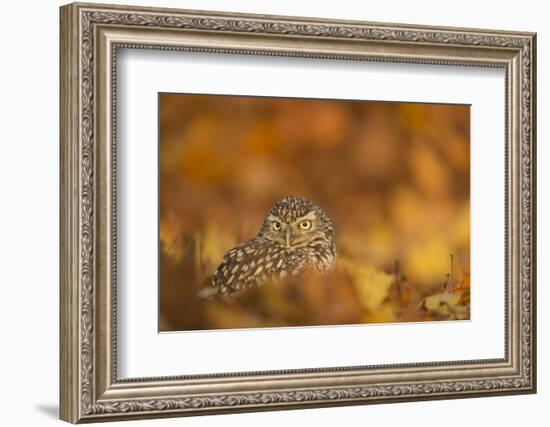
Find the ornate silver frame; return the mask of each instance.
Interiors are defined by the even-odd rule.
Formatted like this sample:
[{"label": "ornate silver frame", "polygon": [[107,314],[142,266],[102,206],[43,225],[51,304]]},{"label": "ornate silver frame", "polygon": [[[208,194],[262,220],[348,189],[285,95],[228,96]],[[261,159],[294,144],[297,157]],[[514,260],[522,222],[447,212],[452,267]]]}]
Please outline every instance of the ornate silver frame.
[{"label": "ornate silver frame", "polygon": [[[298,18],[90,4],[73,4],[61,7],[61,81],[60,86],[61,184],[60,347],[61,419],[74,423],[82,422],[296,408],[527,393],[536,392],[535,285],[536,269],[535,104],[535,34],[527,33]],[[246,373],[164,378],[117,379],[116,358],[116,165],[115,148],[116,56],[119,47],[342,59],[498,67],[506,70],[506,168],[506,254],[505,358],[501,359]]]}]

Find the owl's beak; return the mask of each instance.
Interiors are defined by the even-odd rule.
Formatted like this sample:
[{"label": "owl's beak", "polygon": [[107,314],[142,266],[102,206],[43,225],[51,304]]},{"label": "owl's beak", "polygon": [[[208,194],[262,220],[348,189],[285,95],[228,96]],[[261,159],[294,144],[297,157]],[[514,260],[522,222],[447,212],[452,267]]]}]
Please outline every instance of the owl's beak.
[{"label": "owl's beak", "polygon": [[286,248],[288,249],[290,248],[291,236],[291,230],[289,226],[285,231],[285,236]]}]

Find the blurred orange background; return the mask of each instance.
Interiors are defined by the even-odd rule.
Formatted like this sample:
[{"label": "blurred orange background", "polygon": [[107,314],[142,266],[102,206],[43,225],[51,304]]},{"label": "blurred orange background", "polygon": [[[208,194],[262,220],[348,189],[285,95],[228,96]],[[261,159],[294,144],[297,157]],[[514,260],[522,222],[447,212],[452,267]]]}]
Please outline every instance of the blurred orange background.
[{"label": "blurred orange background", "polygon": [[[176,330],[469,319],[470,178],[470,106],[451,105],[202,95],[160,94],[160,331]],[[296,284],[292,290],[281,286],[268,286],[221,299],[202,301],[195,295],[221,261],[225,252],[237,244],[254,237],[271,206],[284,195],[303,196],[319,204],[333,220],[338,257],[336,273],[323,282]]]}]

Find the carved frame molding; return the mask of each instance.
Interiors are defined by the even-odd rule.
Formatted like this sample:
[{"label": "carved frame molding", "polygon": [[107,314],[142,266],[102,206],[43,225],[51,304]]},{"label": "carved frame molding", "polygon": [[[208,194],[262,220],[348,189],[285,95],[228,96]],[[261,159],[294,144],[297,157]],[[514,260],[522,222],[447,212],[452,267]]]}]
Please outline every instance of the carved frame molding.
[{"label": "carved frame molding", "polygon": [[[536,388],[535,291],[536,204],[535,167],[535,34],[525,33],[343,21],[85,4],[73,4],[61,7],[61,83],[60,87],[61,183],[61,357],[61,419],[76,422],[335,405],[371,403],[534,392]],[[118,48],[169,49],[233,54],[276,55],[336,59],[501,67],[506,69],[506,232],[506,338],[504,359],[262,372],[166,378],[116,379],[116,57]]]}]

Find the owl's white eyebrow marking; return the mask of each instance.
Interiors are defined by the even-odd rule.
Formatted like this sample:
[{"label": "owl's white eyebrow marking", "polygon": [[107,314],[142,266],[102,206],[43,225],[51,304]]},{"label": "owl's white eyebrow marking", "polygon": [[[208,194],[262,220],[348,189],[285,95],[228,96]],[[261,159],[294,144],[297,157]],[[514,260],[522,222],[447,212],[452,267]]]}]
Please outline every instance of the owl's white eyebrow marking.
[{"label": "owl's white eyebrow marking", "polygon": [[315,211],[311,211],[305,215],[301,216],[302,217],[297,218],[295,222],[299,222],[305,220],[315,220],[317,217]]},{"label": "owl's white eyebrow marking", "polygon": [[274,215],[269,215],[267,218],[268,221],[273,222],[284,222],[281,219]]}]

